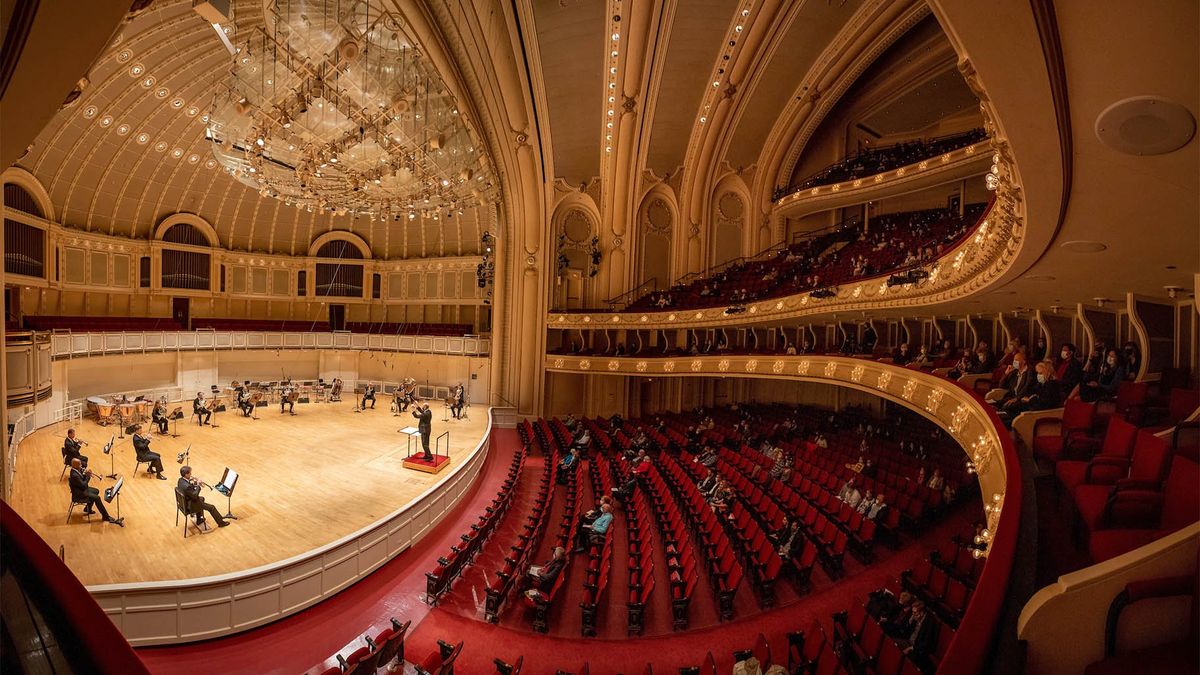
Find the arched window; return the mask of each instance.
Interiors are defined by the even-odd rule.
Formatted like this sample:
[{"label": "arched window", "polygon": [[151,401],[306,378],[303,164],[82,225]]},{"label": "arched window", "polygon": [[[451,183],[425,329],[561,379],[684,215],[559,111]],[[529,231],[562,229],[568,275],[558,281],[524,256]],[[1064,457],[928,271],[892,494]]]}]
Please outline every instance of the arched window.
[{"label": "arched window", "polygon": [[[12,218],[5,218],[3,223],[4,227],[4,270],[6,274],[15,274],[33,277],[43,278],[45,273],[45,231],[40,227]],[[4,208],[44,219],[44,212],[30,193],[22,186],[12,183],[6,183],[3,187]]]},{"label": "arched window", "polygon": [[210,243],[204,233],[194,226],[190,224],[180,222],[170,226],[162,235],[162,240],[165,242],[198,246],[209,246]]},{"label": "arched window", "polygon": [[[316,296],[351,297],[362,297],[364,290],[364,267],[360,264],[317,262],[315,267],[316,277]],[[315,253],[316,258],[347,260],[363,260],[364,256],[360,248],[351,241],[339,238],[326,241],[318,246]]]},{"label": "arched window", "polygon": [[363,254],[354,244],[347,240],[341,239],[329,241],[320,246],[315,257],[324,258],[351,259],[363,259]]}]

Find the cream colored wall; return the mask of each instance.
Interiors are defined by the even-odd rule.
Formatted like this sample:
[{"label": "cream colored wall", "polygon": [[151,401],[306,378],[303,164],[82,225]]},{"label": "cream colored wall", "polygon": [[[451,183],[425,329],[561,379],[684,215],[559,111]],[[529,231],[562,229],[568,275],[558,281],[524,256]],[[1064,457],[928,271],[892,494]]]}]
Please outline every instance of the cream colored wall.
[{"label": "cream colored wall", "polygon": [[271,381],[289,377],[295,380],[331,379],[338,377],[348,380],[366,379],[393,382],[412,376],[421,384],[448,386],[461,382],[467,387],[470,402],[487,405],[491,374],[490,359],[440,354],[422,354],[327,350],[254,350],[223,352],[157,353],[79,358],[55,362],[53,369],[55,395],[58,407],[66,401],[113,392],[181,386],[185,393],[208,390],[211,385],[225,386],[233,380]]}]

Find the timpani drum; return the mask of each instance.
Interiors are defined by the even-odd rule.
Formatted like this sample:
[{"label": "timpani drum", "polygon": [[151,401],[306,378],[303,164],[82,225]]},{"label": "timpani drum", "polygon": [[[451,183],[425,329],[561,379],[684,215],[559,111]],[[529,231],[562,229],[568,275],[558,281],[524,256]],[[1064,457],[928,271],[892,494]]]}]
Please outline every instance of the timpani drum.
[{"label": "timpani drum", "polygon": [[136,421],[140,423],[148,419],[149,420],[152,402],[145,400],[135,402],[136,408]]},{"label": "timpani drum", "polygon": [[97,418],[98,422],[101,426],[105,426],[113,422],[113,420],[115,405],[108,402],[97,404]]},{"label": "timpani drum", "polygon": [[133,423],[137,408],[136,404],[132,403],[122,403],[118,405],[119,412],[119,416],[122,426],[127,426]]}]

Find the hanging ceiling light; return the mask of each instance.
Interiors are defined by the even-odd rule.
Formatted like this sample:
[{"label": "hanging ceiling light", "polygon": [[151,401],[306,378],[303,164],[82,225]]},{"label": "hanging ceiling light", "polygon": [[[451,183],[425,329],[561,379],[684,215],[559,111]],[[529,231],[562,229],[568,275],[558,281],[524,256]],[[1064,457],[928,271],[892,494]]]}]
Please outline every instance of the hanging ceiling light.
[{"label": "hanging ceiling light", "polygon": [[409,26],[377,0],[339,3],[293,1],[268,3],[264,22],[234,32],[237,51],[232,56],[227,90],[214,101],[207,124],[214,157],[241,183],[300,208],[386,217],[408,211],[418,201],[435,209],[457,204],[476,204],[494,199],[490,158],[478,151],[466,118],[430,61],[419,51]]}]

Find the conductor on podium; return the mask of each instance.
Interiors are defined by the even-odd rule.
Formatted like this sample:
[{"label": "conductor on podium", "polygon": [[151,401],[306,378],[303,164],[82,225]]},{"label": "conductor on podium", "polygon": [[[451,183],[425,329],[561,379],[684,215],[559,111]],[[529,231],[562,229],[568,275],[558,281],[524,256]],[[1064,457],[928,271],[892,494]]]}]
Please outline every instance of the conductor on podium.
[{"label": "conductor on podium", "polygon": [[433,456],[430,450],[430,441],[432,413],[428,404],[424,402],[420,402],[412,412],[412,416],[418,420],[418,427],[424,452],[423,459],[426,461],[433,461]]}]

